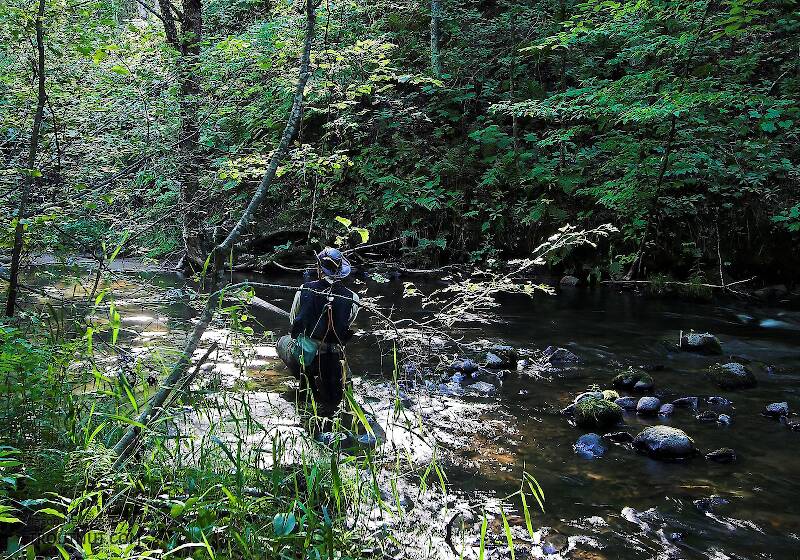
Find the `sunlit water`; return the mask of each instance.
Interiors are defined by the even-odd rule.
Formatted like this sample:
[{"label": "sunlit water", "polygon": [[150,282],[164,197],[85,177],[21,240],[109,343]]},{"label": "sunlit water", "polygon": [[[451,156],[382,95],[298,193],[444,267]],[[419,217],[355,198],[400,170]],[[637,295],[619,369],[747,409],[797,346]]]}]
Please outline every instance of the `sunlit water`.
[{"label": "sunlit water", "polygon": [[[461,332],[467,341],[483,339],[530,351],[553,345],[569,348],[583,360],[576,366],[542,374],[524,370],[505,376],[495,397],[460,397],[409,389],[412,404],[404,414],[422,419],[439,447],[451,486],[465,502],[476,503],[489,497],[506,495],[518,489],[523,468],[536,477],[547,493],[546,513],[535,516],[535,525],[553,527],[573,558],[796,558],[800,547],[799,433],[760,415],[766,403],[788,401],[791,408],[800,407],[800,314],[796,312],[739,302],[710,304],[650,298],[609,289],[567,290],[555,296],[503,296],[497,314],[503,322],[487,325],[466,325]],[[727,446],[735,449],[739,461],[728,466],[707,462],[702,456],[680,463],[664,463],[636,454],[628,446],[609,444],[606,456],[592,461],[578,457],[571,446],[584,431],[572,426],[558,411],[593,384],[607,389],[615,372],[630,365],[652,367],[658,396],[666,403],[680,397],[722,395],[733,401],[731,426],[697,422],[692,411],[679,408],[673,417],[646,419],[627,413],[623,429],[635,434],[648,424],[665,423],[684,429],[704,452]],[[240,386],[256,405],[252,413],[273,429],[301,430],[292,400],[292,380],[276,360],[268,331],[278,336],[288,329],[284,318],[256,309],[251,320],[256,339],[246,356],[225,350],[215,354],[206,372],[222,386]],[[167,272],[142,272],[128,279],[118,276],[112,286],[123,325],[122,340],[134,357],[159,349],[161,360],[169,360],[169,343],[178,346],[196,312],[172,289],[183,287],[186,280]],[[394,426],[390,360],[369,333],[376,324],[364,313],[356,325],[364,332],[347,349],[356,393],[387,432],[388,444],[406,448],[421,462],[431,455],[425,441]],[[720,391],[703,375],[707,366],[723,359],[690,354],[674,349],[681,330],[711,331],[721,339],[726,354],[749,362],[758,379],[758,388],[739,391]],[[421,316],[417,299],[402,299],[402,281],[366,282],[371,295],[383,295],[381,306],[395,305],[395,316]],[[73,300],[91,291],[91,280],[83,276],[83,289],[52,269],[35,274],[35,282],[53,295]],[[292,292],[259,290],[259,296],[288,309]],[[730,502],[707,513],[693,501],[715,495]],[[210,328],[205,341],[230,342],[231,332]],[[303,281],[298,275],[252,279],[294,285]],[[197,416],[192,421],[200,431],[214,422]],[[419,282],[424,291],[437,287],[435,282]]]}]

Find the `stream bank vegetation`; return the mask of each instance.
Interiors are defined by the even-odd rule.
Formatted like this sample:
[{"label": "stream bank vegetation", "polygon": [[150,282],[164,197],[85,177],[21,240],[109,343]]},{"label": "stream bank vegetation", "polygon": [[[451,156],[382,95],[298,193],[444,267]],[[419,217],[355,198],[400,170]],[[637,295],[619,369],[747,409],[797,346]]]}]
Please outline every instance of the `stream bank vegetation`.
[{"label": "stream bank vegetation", "polygon": [[[362,300],[393,366],[394,410],[401,414],[401,388],[465,349],[451,329],[461,321],[490,320],[497,293],[549,291],[524,278],[536,265],[594,280],[728,290],[753,274],[781,282],[797,277],[798,267],[798,14],[794,0],[751,0],[639,3],[550,1],[362,3],[168,0],[107,1],[13,0],[0,4],[0,191],[5,318],[0,325],[0,377],[3,430],[0,452],[0,530],[10,555],[102,558],[187,557],[400,557],[411,548],[422,557],[440,545],[454,554],[484,558],[489,547],[506,546],[513,560],[517,540],[534,538],[533,509],[544,509],[544,492],[526,471],[519,491],[491,505],[449,510],[446,476],[422,416],[404,420],[411,441],[432,447],[426,461],[413,461],[407,448],[377,445],[379,433],[350,386],[341,416],[323,431],[312,404],[294,412],[300,423],[288,436],[276,410],[254,412],[253,392],[206,386],[206,365],[225,352],[239,360],[255,343],[249,308],[257,290],[277,285],[234,281],[234,270],[292,266],[322,244],[350,246],[356,263],[383,261],[414,271],[468,266],[432,295],[405,284],[430,315],[420,321],[397,317],[369,298]],[[141,280],[131,291],[114,263],[128,255],[174,265],[187,275],[187,289],[172,295],[196,317],[162,344],[132,345],[131,309],[167,296]],[[41,253],[88,258],[93,272],[62,279],[64,289],[42,289],[24,264]],[[511,506],[524,517],[509,521]]]}]

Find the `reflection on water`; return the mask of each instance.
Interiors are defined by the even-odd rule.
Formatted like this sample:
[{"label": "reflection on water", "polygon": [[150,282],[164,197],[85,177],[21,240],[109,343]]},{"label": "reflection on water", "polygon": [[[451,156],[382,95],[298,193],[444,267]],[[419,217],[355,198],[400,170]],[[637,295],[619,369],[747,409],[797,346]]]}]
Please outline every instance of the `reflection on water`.
[{"label": "reflection on water", "polygon": [[[503,296],[497,313],[503,322],[468,326],[462,332],[466,342],[481,340],[509,344],[525,352],[553,345],[568,348],[582,359],[579,364],[553,371],[521,370],[505,377],[496,396],[461,396],[425,390],[422,383],[406,387],[407,406],[395,407],[390,358],[380,356],[371,319],[362,313],[357,326],[365,333],[347,348],[355,393],[385,434],[386,445],[422,464],[431,457],[434,440],[444,458],[450,483],[469,502],[516,491],[523,467],[535,475],[547,493],[547,512],[535,521],[554,530],[538,534],[540,553],[566,550],[570,556],[585,558],[795,558],[800,530],[797,434],[760,414],[766,404],[784,400],[797,410],[800,385],[800,313],[739,303],[703,304],[643,298],[627,293],[600,290],[565,292],[557,296]],[[239,429],[265,466],[280,439],[307,429],[293,401],[295,383],[276,357],[273,341],[288,328],[283,318],[252,309],[255,334],[243,344],[231,344],[238,336],[219,324],[207,331],[203,345],[219,342],[198,383],[211,390],[200,403],[180,411],[176,429],[223,441]],[[656,382],[656,395],[667,402],[680,397],[722,395],[732,401],[730,426],[698,422],[690,410],[680,409],[669,419],[625,415],[625,430],[634,434],[647,425],[663,423],[684,429],[704,452],[723,447],[735,448],[739,461],[731,465],[710,464],[700,457],[683,463],[660,463],[636,454],[626,445],[612,444],[603,458],[589,461],[578,457],[571,446],[583,432],[570,425],[558,412],[578,394],[594,384],[606,389],[615,371],[628,365],[649,367]],[[122,320],[120,340],[134,358],[159,371],[169,364],[195,315],[181,277],[151,270],[129,281],[119,277],[99,289],[111,288]],[[710,384],[703,371],[718,359],[675,351],[680,330],[710,331],[720,337],[726,354],[748,363],[760,382],[756,389],[724,392]],[[371,295],[383,295],[382,305],[395,305],[395,316],[422,316],[415,301],[402,298],[402,281],[367,283]],[[41,275],[36,278],[51,296],[74,302],[92,292],[91,278],[82,278],[82,288],[62,277]],[[262,291],[259,296],[286,309],[292,293]],[[243,422],[233,400],[247,401],[251,414]],[[300,284],[300,277],[269,277],[272,282]],[[721,498],[711,510],[696,505],[713,496]],[[103,320],[103,311],[84,310]],[[313,452],[300,446],[291,452]],[[433,287],[420,282],[423,291]]]}]

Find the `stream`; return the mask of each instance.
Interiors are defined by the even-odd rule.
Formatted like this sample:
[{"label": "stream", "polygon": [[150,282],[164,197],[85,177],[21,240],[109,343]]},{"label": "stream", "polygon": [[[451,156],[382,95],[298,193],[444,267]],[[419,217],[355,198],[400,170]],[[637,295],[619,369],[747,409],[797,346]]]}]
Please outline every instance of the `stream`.
[{"label": "stream", "polygon": [[[511,345],[525,355],[552,345],[568,349],[581,359],[577,364],[547,370],[521,368],[506,374],[492,395],[438,392],[444,373],[409,394],[408,410],[428,423],[453,493],[469,504],[518,490],[523,468],[537,478],[546,495],[546,512],[534,515],[534,525],[546,528],[537,552],[576,558],[796,558],[800,547],[800,483],[797,448],[800,434],[761,414],[768,403],[787,401],[792,411],[800,406],[800,312],[739,301],[702,303],[643,296],[610,288],[565,289],[556,295],[501,295],[497,324],[465,324],[457,333],[466,340]],[[603,457],[589,460],[576,455],[572,445],[584,433],[559,412],[592,385],[610,389],[613,375],[628,366],[646,366],[655,381],[655,395],[665,403],[684,396],[723,396],[733,403],[723,411],[733,419],[730,425],[697,421],[695,411],[678,408],[672,417],[642,417],[627,411],[620,429],[635,435],[648,425],[665,424],[680,428],[691,436],[702,453],[728,446],[736,451],[737,462],[725,465],[706,461],[702,454],[682,462],[661,462],[636,453],[629,445],[608,443]],[[155,347],[180,343],[196,313],[181,292],[186,279],[158,269],[127,271],[123,263],[111,284],[124,329],[121,340],[137,356]],[[271,341],[287,331],[286,319],[256,308],[249,323],[259,341],[244,369],[234,356],[216,355],[213,370],[224,387],[237,387],[270,406],[255,409],[263,423],[278,409],[286,427],[297,430],[291,398],[294,381],[276,359]],[[391,408],[391,360],[377,349],[373,321],[362,311],[356,325],[362,332],[347,348],[355,393],[380,423]],[[423,317],[418,298],[403,298],[403,281],[411,280],[426,293],[444,284],[440,281],[405,278],[379,282],[362,277],[350,286],[381,296],[381,308],[393,306],[396,317]],[[79,298],[91,289],[91,276],[77,269],[47,266],[30,273],[27,280],[59,298]],[[748,365],[759,381],[756,388],[732,391],[719,389],[704,375],[708,366],[732,356]],[[680,351],[676,346],[681,330],[714,333],[721,341],[725,356],[706,356]],[[396,433],[384,424],[391,444],[406,445],[421,462],[427,456],[426,441]],[[293,294],[287,291],[258,290],[256,295],[287,310]],[[301,274],[240,277],[279,284],[299,285]],[[224,340],[227,333],[212,328],[206,338]],[[80,277],[87,287],[75,289],[69,275]]]}]

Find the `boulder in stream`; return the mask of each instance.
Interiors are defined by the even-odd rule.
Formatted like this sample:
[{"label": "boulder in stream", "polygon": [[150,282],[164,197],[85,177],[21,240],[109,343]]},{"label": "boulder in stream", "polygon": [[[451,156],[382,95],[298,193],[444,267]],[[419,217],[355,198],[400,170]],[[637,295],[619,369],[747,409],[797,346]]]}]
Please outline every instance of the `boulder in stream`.
[{"label": "boulder in stream", "polygon": [[732,424],[733,421],[731,416],[730,416],[726,414],[720,414],[717,419],[717,423],[724,426],[728,426]]},{"label": "boulder in stream", "polygon": [[619,373],[613,378],[612,383],[615,388],[620,389],[634,390],[644,392],[652,390],[654,386],[653,378],[646,372],[640,369],[630,367],[629,369]]},{"label": "boulder in stream", "polygon": [[578,426],[584,428],[589,428],[604,429],[612,427],[622,420],[622,408],[616,404],[601,398],[585,398],[575,404],[575,421]]},{"label": "boulder in stream", "polygon": [[699,402],[699,397],[689,396],[691,397],[682,397],[674,400],[672,403],[674,406],[682,408],[687,408],[695,410],[698,408]]},{"label": "boulder in stream", "polygon": [[708,375],[717,386],[724,389],[742,389],[755,387],[757,383],[755,376],[745,365],[737,362],[731,362],[724,364],[716,364],[710,367],[708,371]]},{"label": "boulder in stream", "polygon": [[697,333],[691,332],[682,335],[680,339],[680,349],[685,351],[698,353],[708,355],[719,355],[723,353],[720,342],[714,334],[706,333]]},{"label": "boulder in stream", "polygon": [[656,397],[647,396],[639,399],[636,409],[637,413],[644,416],[652,416],[657,414],[661,405],[661,401]]},{"label": "boulder in stream", "polygon": [[729,500],[713,494],[712,496],[699,499],[693,502],[699,511],[706,513],[712,512],[718,508],[730,504]]},{"label": "boulder in stream", "polygon": [[737,459],[736,453],[733,449],[729,448],[721,448],[710,452],[705,455],[705,458],[710,461],[723,464],[727,464],[734,463]]},{"label": "boulder in stream", "polygon": [[575,453],[581,457],[587,459],[594,459],[602,457],[606,451],[606,447],[604,445],[600,435],[593,433],[581,435],[573,446]]},{"label": "boulder in stream", "polygon": [[658,415],[664,417],[671,417],[674,413],[675,407],[672,403],[668,403],[661,405],[658,411]]},{"label": "boulder in stream", "polygon": [[450,369],[455,372],[468,375],[478,370],[478,366],[475,362],[468,358],[462,359],[457,359],[450,365]]},{"label": "boulder in stream", "polygon": [[639,399],[636,397],[627,396],[625,397],[620,397],[614,401],[617,405],[626,410],[636,410]]},{"label": "boulder in stream", "polygon": [[481,381],[475,383],[466,387],[467,392],[476,393],[482,396],[491,396],[496,394],[497,388],[493,385],[489,383]]},{"label": "boulder in stream", "polygon": [[581,282],[576,276],[566,275],[560,279],[559,283],[560,287],[575,287]]},{"label": "boulder in stream", "polygon": [[708,410],[698,413],[694,418],[699,422],[717,422],[719,415],[715,412]]},{"label": "boulder in stream", "polygon": [[772,403],[766,406],[763,414],[768,417],[773,418],[778,418],[788,416],[789,412],[789,407],[788,402],[780,402]]},{"label": "boulder in stream", "polygon": [[605,434],[603,437],[604,439],[615,443],[629,443],[633,441],[634,437],[632,434],[622,431]]},{"label": "boulder in stream", "polygon": [[543,352],[543,357],[545,361],[552,365],[561,366],[568,364],[572,364],[580,362],[580,358],[575,354],[569,350],[561,347],[548,346]]},{"label": "boulder in stream", "polygon": [[505,345],[495,345],[489,349],[486,355],[486,367],[489,369],[516,369],[519,358],[519,354],[513,347]]},{"label": "boulder in stream", "polygon": [[694,441],[682,430],[668,426],[660,425],[646,428],[634,438],[633,445],[637,450],[657,459],[682,459],[690,457],[696,453]]}]

